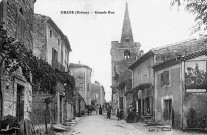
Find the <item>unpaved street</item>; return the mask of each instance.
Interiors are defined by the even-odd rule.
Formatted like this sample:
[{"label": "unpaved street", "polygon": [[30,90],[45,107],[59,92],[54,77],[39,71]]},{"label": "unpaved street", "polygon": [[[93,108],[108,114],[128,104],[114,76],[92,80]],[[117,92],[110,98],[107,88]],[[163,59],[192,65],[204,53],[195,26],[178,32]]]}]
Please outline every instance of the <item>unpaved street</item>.
[{"label": "unpaved street", "polygon": [[76,126],[73,127],[71,131],[68,135],[144,135],[142,132],[137,130],[137,129],[130,125],[125,123],[125,121],[118,121],[114,118],[110,119],[106,119],[106,116],[98,115],[90,115],[92,116],[87,116],[81,119]]}]

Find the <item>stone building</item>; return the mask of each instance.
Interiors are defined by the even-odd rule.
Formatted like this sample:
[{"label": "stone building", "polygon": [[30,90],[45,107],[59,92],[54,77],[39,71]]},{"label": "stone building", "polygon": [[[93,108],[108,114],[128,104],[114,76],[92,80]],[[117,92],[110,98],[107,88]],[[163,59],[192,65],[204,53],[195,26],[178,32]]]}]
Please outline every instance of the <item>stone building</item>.
[{"label": "stone building", "polygon": [[137,96],[136,103],[136,109],[138,112],[139,116],[139,120],[153,120],[154,112],[154,71],[152,67],[153,67],[155,63],[154,58],[155,56],[152,50],[150,50],[150,51],[146,53],[141,57],[132,65],[128,68],[132,70],[132,90],[131,92]]},{"label": "stone building", "polygon": [[[69,73],[69,54],[71,51],[71,49],[69,41],[66,35],[64,35],[62,31],[60,29],[50,17],[38,14],[34,14],[34,20],[35,18],[34,24],[33,31],[34,29],[33,40],[33,52],[36,56],[45,61],[53,67],[56,71],[56,73],[59,79],[59,81],[56,87],[56,94],[55,99],[51,99],[54,101],[50,104],[50,108],[51,112],[47,114],[51,113],[51,117],[53,117],[52,122],[51,119],[48,114],[48,124],[49,122],[58,123],[63,123],[64,120],[68,120],[72,119],[73,115],[73,96],[72,98],[73,92],[72,87],[70,83],[70,79],[71,77]],[[44,94],[40,96],[36,96],[40,94],[38,93],[34,93],[33,100],[33,111],[37,116],[39,122],[42,123],[44,122],[44,112],[46,108],[46,104],[43,101],[48,98],[51,98],[51,95],[48,95]],[[38,107],[42,106],[42,108]]]},{"label": "stone building", "polygon": [[[32,96],[32,88],[31,86],[22,75],[21,69],[17,71],[14,75],[10,76],[6,75],[3,68],[1,68],[1,82],[0,99],[1,97],[0,106],[0,116],[1,118],[8,115],[16,116],[17,118],[20,122],[20,131],[17,133],[22,135],[27,134],[31,134],[30,131],[31,114]],[[8,36],[14,37],[17,40],[25,45],[28,49],[32,50],[33,40],[32,34],[33,32],[33,20],[34,8],[34,4],[37,0],[1,0],[0,3],[0,22],[3,23],[4,28],[8,31],[7,32]]]},{"label": "stone building", "polygon": [[90,94],[91,101],[95,101],[96,105],[102,106],[103,108],[103,106],[105,102],[104,103],[105,99],[104,101],[105,97],[105,93],[104,88],[99,82],[95,81],[95,83],[91,83],[90,90],[91,91]]},{"label": "stone building", "polygon": [[124,82],[129,82],[131,81],[126,81],[131,79],[131,72],[128,68],[131,64],[135,62],[138,57],[140,53],[140,43],[136,42],[134,42],[132,31],[131,24],[129,16],[128,7],[127,2],[126,5],[124,18],[122,32],[120,44],[118,41],[112,41],[111,44],[111,55],[112,83],[112,87],[111,85],[112,91],[112,99],[113,113],[117,108],[122,109],[124,109],[126,113],[127,105],[126,106],[127,102],[125,95],[124,97],[124,93],[130,89],[126,88],[126,86]]},{"label": "stone building", "polygon": [[[177,57],[182,55],[186,55],[191,52],[201,50],[206,48],[205,43],[206,38],[202,38],[198,39],[191,39],[171,44],[157,48],[153,48],[143,55],[133,64],[128,68],[132,70],[132,88],[131,92],[137,92],[137,97],[136,106],[139,116],[140,120],[149,120],[153,121],[155,120],[164,122],[163,115],[163,101],[168,99],[163,97],[171,97],[172,95],[176,97],[176,101],[174,101],[176,107],[179,101],[180,100],[178,95],[181,94],[176,90],[180,88],[179,83],[179,78],[176,74],[180,74],[180,70],[173,70],[174,66],[169,66],[169,69],[166,67],[162,67],[161,69],[153,68],[152,67],[160,63],[171,60],[172,58]],[[172,71],[172,78],[170,78],[174,81],[169,84],[166,82],[166,86],[161,86],[156,83],[161,83],[160,78],[156,77],[162,73],[164,80],[168,80],[169,76],[169,70]],[[171,125],[175,128],[178,128],[180,123],[174,123],[173,125],[171,120]],[[171,64],[174,65],[173,60]],[[164,100],[160,100],[161,97]],[[176,114],[177,112],[180,110],[176,110]],[[170,124],[169,122],[164,124]],[[170,86],[173,84],[175,86]],[[169,101],[169,105],[170,103],[172,101]],[[175,116],[178,117],[180,116]]]},{"label": "stone building", "polygon": [[[162,124],[166,124],[171,126],[176,129],[182,129],[180,130],[191,128],[189,129],[195,128],[199,129],[203,129],[207,127],[206,122],[206,117],[207,109],[204,107],[207,105],[206,84],[206,68],[207,58],[206,56],[207,52],[206,48],[201,50],[198,50],[190,53],[181,55],[170,59],[154,66],[155,74],[155,121]],[[194,41],[195,45],[198,44]],[[202,45],[206,45],[205,43]]]},{"label": "stone building", "polygon": [[[92,69],[89,66],[81,64],[70,63],[69,66],[71,74],[72,75],[74,76],[77,89],[80,95],[84,100],[84,102],[86,105],[90,105],[91,104],[90,93],[91,76]],[[85,107],[83,104],[80,109],[79,108],[78,101],[75,103],[77,103],[76,108],[76,113],[80,113],[79,111],[80,110],[85,111]]]},{"label": "stone building", "polygon": [[101,96],[100,94],[101,98],[101,105],[103,109],[105,106],[106,101],[105,98],[105,90],[103,86],[102,85],[101,92]]}]

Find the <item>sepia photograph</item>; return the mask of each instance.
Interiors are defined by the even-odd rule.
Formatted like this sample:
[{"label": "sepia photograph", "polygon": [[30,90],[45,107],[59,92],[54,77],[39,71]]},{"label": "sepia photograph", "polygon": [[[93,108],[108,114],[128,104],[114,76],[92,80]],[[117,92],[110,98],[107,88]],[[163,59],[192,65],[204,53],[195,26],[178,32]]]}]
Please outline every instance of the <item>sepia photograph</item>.
[{"label": "sepia photograph", "polygon": [[202,135],[207,134],[207,17],[207,0],[0,0],[0,135],[166,135]]}]

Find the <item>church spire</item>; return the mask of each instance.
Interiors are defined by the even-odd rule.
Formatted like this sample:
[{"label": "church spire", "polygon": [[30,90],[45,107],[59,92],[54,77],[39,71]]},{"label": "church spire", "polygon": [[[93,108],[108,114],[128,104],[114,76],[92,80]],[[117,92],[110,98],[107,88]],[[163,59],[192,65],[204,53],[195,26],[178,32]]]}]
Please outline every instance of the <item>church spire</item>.
[{"label": "church spire", "polygon": [[133,37],[131,25],[129,17],[128,8],[128,4],[126,3],[125,11],[125,15],[124,18],[122,31],[121,42],[134,42]]}]

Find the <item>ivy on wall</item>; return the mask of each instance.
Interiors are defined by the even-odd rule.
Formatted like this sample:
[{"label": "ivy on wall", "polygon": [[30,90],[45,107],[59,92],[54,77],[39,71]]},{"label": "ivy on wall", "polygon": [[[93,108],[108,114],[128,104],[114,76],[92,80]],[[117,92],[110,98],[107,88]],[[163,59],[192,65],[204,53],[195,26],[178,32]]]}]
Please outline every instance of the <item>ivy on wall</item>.
[{"label": "ivy on wall", "polygon": [[0,66],[4,66],[4,70],[6,74],[11,75],[20,70],[22,71],[22,74],[25,78],[32,86],[34,92],[42,92],[50,94],[55,94],[55,88],[58,80],[54,69],[46,62],[40,59],[33,55],[32,51],[29,49],[23,44],[22,44],[14,39],[14,38],[7,36],[7,32],[4,28],[3,30],[3,25],[0,25]]}]

